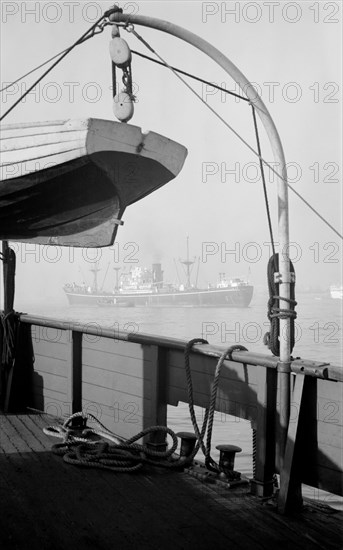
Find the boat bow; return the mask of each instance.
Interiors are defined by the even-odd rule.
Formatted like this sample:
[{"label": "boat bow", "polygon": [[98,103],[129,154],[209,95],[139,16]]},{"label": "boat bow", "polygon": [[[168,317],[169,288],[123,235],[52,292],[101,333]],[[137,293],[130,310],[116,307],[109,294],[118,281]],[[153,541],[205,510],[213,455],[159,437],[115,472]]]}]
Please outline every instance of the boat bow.
[{"label": "boat bow", "polygon": [[7,125],[2,128],[0,174],[0,231],[2,239],[35,242],[41,244],[55,244],[65,246],[88,247],[108,246],[113,244],[117,230],[126,207],[148,195],[178,175],[188,154],[184,146],[154,132],[143,133],[139,127],[111,121],[90,118],[78,120],[63,120],[51,122]]}]

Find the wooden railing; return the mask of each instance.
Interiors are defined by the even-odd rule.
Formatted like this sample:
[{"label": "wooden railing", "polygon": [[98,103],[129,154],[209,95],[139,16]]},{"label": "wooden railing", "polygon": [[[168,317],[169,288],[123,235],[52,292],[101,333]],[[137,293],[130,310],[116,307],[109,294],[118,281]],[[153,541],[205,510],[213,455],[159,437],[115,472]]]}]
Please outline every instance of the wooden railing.
[{"label": "wooden railing", "polygon": [[[167,404],[176,405],[181,401],[188,402],[184,360],[184,350],[187,342],[183,340],[114,330],[93,324],[80,324],[21,314],[21,341],[17,369],[27,373],[31,355],[30,348],[31,344],[34,358],[26,385],[26,404],[53,414],[65,416],[83,409],[97,415],[111,430],[124,437],[129,437],[148,425],[167,424]],[[281,469],[287,480],[284,498],[286,503],[294,480],[342,495],[342,454],[341,450],[343,369],[329,364],[297,359],[290,364],[294,382],[286,453],[281,462],[279,450],[281,411],[278,398],[278,358],[249,351],[233,351],[230,361],[224,361],[216,404],[217,411],[250,420],[257,433],[254,491],[259,495],[268,495],[272,489],[273,474]],[[192,348],[191,361],[195,406],[208,407],[211,384],[218,359],[226,348],[199,343]]]}]

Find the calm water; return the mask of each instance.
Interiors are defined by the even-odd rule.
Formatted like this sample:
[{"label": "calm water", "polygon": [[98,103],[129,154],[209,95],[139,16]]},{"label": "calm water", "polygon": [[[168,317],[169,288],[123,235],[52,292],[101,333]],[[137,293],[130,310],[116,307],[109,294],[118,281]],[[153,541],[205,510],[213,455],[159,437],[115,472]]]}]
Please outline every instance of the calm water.
[{"label": "calm water", "polygon": [[[76,321],[85,325],[96,326],[100,325],[117,329],[187,339],[198,337],[206,338],[210,343],[223,345],[242,344],[250,350],[266,353],[266,348],[263,344],[263,335],[268,329],[267,312],[267,295],[255,295],[251,306],[245,309],[201,308],[153,308],[69,307],[64,303],[58,307],[50,305],[41,307],[17,304],[17,309],[31,313]],[[301,294],[297,296],[298,302],[297,310],[298,314],[295,346],[293,356],[328,362],[342,366],[342,302],[323,294]],[[242,449],[236,460],[236,468],[243,473],[249,475],[252,470],[252,443],[250,422],[234,417],[217,413],[215,419],[213,438],[213,456],[218,459],[218,454],[214,447],[220,443],[231,443],[239,445]],[[176,431],[185,430],[192,431],[187,405],[180,403],[178,407],[168,407],[168,425]],[[318,498],[323,496],[317,489],[309,488],[306,492],[307,496]],[[331,502],[341,505],[340,499],[336,497],[329,497]],[[202,409],[197,409],[198,423],[202,421]]]},{"label": "calm water", "polygon": [[[111,327],[115,329],[187,339],[204,336],[210,343],[224,345],[241,344],[251,350],[263,353],[268,352],[263,343],[263,335],[268,330],[267,309],[267,295],[254,295],[250,308],[203,308],[191,307],[181,308],[163,307],[159,308],[79,307],[68,307],[66,298],[62,296],[61,305],[44,305],[16,304],[17,310],[76,321],[86,325]],[[323,360],[342,365],[342,301],[332,299],[326,294],[303,294],[297,295],[296,344],[292,355],[315,360]]]}]

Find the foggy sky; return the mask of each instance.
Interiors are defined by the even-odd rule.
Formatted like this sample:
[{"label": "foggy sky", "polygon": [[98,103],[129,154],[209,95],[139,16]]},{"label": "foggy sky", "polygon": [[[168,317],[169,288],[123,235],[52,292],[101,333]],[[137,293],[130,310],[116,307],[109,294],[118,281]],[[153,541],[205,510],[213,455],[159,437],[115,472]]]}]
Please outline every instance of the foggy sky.
[{"label": "foggy sky", "polygon": [[[18,258],[17,277],[17,297],[19,302],[29,294],[32,299],[54,298],[64,300],[60,287],[66,282],[85,279],[92,261],[98,258],[105,269],[109,261],[127,269],[132,265],[147,265],[161,260],[167,281],[177,282],[173,261],[186,255],[186,236],[190,236],[191,256],[200,256],[199,284],[215,282],[219,271],[232,276],[248,275],[254,285],[266,285],[266,266],[271,251],[260,175],[257,170],[257,158],[167,70],[133,56],[132,68],[137,100],[132,124],[160,133],[185,145],[189,152],[184,168],[178,178],[127,210],[114,247],[96,252],[72,251],[15,244]],[[341,232],[341,71],[341,4],[329,2],[332,9],[325,11],[321,2],[263,2],[154,2],[120,2],[125,11],[133,11],[171,21],[200,35],[226,54],[256,86],[274,119],[283,143],[291,184]],[[6,119],[6,123],[94,117],[113,120],[109,47],[110,31],[107,27],[104,32],[77,48]],[[1,87],[68,46],[80,36],[111,3],[90,1],[85,12],[83,2],[61,3],[2,2]],[[339,238],[290,192],[290,238],[298,285],[325,288],[340,280],[341,243]],[[153,30],[136,27],[138,31],[168,63],[238,92],[237,86],[226,74],[204,55],[176,39]],[[256,149],[250,106],[198,83],[190,82],[199,94]],[[265,169],[275,238],[278,242],[276,177]],[[5,111],[34,80],[39,71],[1,95]],[[270,162],[273,158],[268,141],[259,123],[263,156]],[[131,34],[120,32],[132,48],[151,55]]]}]

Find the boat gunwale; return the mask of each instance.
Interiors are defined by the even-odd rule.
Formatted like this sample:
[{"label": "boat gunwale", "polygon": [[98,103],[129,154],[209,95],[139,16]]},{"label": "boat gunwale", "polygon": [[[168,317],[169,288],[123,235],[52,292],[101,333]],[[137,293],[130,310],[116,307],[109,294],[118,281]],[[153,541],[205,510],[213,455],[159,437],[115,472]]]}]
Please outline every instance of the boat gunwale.
[{"label": "boat gunwale", "polygon": [[[188,340],[170,337],[153,335],[146,333],[132,333],[128,331],[110,329],[95,323],[92,327],[90,323],[80,323],[72,321],[67,321],[24,313],[19,313],[19,319],[21,323],[32,325],[69,331],[144,345],[153,345],[161,347],[165,347],[176,350],[185,350]],[[343,367],[322,361],[302,359],[298,357],[292,360],[290,364],[291,372],[322,379],[339,382],[343,382]],[[237,350],[232,352],[230,356],[230,361],[268,368],[278,369],[280,361],[279,357],[255,352]],[[192,352],[202,355],[219,358],[228,347],[224,346],[209,344],[195,344],[192,348]]]}]

